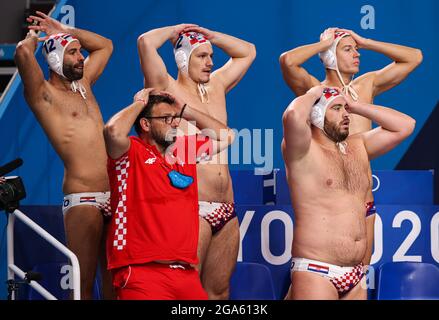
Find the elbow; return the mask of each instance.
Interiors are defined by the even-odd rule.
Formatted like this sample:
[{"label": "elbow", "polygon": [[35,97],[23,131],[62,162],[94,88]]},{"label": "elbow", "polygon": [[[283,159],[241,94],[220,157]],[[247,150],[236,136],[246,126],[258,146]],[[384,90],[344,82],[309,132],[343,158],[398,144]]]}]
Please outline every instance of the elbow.
[{"label": "elbow", "polygon": [[416,65],[417,66],[421,64],[423,60],[423,54],[421,50],[419,49],[415,49],[414,57],[414,61]]},{"label": "elbow", "polygon": [[249,56],[252,60],[253,61],[256,57],[257,54],[256,47],[253,43],[249,43]]},{"label": "elbow", "polygon": [[290,68],[296,65],[297,65],[292,56],[291,53],[285,52],[283,53],[282,53],[279,59],[279,62],[282,68]]},{"label": "elbow", "polygon": [[29,48],[28,48],[24,45],[22,41],[18,43],[14,54],[14,59],[17,63],[18,60],[22,60],[29,56],[30,52]]},{"label": "elbow", "polygon": [[291,125],[291,123],[295,123],[299,121],[300,115],[299,116],[298,111],[299,110],[295,109],[291,104],[285,111],[282,118],[283,126],[285,127]]},{"label": "elbow", "polygon": [[108,50],[111,55],[113,52],[114,47],[113,44],[112,40],[108,39],[106,39],[106,43],[105,46]]},{"label": "elbow", "polygon": [[139,49],[143,48],[148,46],[150,41],[146,33],[142,33],[137,39],[137,45]]},{"label": "elbow", "polygon": [[145,40],[145,33],[141,34],[139,37],[138,35],[137,42],[138,45]]},{"label": "elbow", "polygon": [[410,117],[409,118],[407,122],[406,129],[406,137],[410,136],[414,131],[416,124],[416,120]]},{"label": "elbow", "polygon": [[117,125],[114,122],[110,120],[104,127],[104,137],[106,141],[113,141],[119,139],[117,138],[121,136],[120,130],[119,132]]},{"label": "elbow", "polygon": [[[283,125],[285,126],[288,124],[295,123],[299,123],[306,122],[306,121],[309,117],[309,112],[305,111],[303,107],[304,107],[304,104],[308,98],[307,95],[301,95],[303,96],[296,97],[288,106],[284,112],[283,117]],[[307,109],[306,106],[305,109]]]},{"label": "elbow", "polygon": [[404,140],[410,136],[414,131],[416,123],[416,120],[410,117],[408,117],[404,126],[400,133],[401,140]]}]

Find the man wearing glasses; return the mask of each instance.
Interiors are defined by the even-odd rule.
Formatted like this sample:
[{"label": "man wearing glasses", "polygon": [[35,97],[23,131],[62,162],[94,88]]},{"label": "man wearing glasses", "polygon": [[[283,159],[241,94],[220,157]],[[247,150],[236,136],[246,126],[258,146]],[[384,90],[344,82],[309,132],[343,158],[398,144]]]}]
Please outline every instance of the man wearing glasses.
[{"label": "man wearing glasses", "polygon": [[[192,267],[198,263],[197,253],[198,233],[198,195],[196,163],[226,149],[234,140],[234,132],[220,122],[182,102],[165,92],[156,92],[150,94],[153,89],[143,89],[135,95],[134,102],[111,118],[103,130],[109,157],[108,168],[111,190],[112,219],[107,239],[108,268],[112,270],[113,282],[118,299],[154,299],[166,300],[207,299],[207,295],[202,286],[197,270]],[[182,117],[188,121],[194,121],[199,129],[203,131],[203,135],[175,136]],[[133,124],[138,137],[128,136]]]}]

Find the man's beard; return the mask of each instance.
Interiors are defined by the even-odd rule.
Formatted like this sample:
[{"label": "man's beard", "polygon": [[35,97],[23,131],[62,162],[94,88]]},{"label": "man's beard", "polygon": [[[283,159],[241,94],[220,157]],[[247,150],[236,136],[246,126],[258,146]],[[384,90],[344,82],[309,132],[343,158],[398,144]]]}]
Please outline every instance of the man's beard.
[{"label": "man's beard", "polygon": [[151,135],[154,141],[165,149],[169,147],[171,144],[175,142],[175,132],[177,132],[173,129],[170,130],[164,135],[154,129],[154,127],[151,127]]},{"label": "man's beard", "polygon": [[329,123],[328,121],[325,121],[324,126],[324,131],[329,138],[335,142],[341,142],[345,140],[349,135],[349,128],[348,130],[344,132],[340,132],[340,127],[333,123]]},{"label": "man's beard", "polygon": [[83,78],[83,69],[78,69],[76,68],[84,65],[83,63],[79,63],[75,65],[68,65],[64,64],[63,67],[63,72],[65,76],[68,80],[73,81],[79,80]]}]

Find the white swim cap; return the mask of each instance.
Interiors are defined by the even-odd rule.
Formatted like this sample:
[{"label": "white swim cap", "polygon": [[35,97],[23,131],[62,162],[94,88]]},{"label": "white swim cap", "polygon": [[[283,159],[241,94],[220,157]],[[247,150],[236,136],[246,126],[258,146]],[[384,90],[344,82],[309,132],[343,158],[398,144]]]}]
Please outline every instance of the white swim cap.
[{"label": "white swim cap", "polygon": [[325,116],[327,109],[331,102],[337,98],[341,97],[344,99],[343,95],[339,93],[336,89],[332,88],[325,88],[321,97],[317,102],[312,108],[311,113],[311,123],[315,126],[324,131],[324,126]]},{"label": "white swim cap", "polygon": [[335,32],[334,35],[334,41],[330,48],[323,52],[319,53],[319,57],[322,62],[327,69],[338,70],[337,58],[336,51],[337,46],[341,39],[345,37],[350,36],[350,34],[345,32]]},{"label": "white swim cap", "polygon": [[55,72],[62,77],[66,78],[63,72],[63,65],[64,53],[67,46],[72,42],[77,41],[79,42],[79,40],[71,35],[66,33],[59,33],[51,36],[46,40],[44,42],[42,49],[43,54],[48,64],[50,69]]},{"label": "white swim cap", "polygon": [[175,59],[178,69],[184,73],[188,74],[188,70],[190,57],[193,51],[201,45],[206,43],[210,44],[210,42],[203,34],[195,32],[186,32],[181,34],[176,43],[174,49],[174,53]]}]

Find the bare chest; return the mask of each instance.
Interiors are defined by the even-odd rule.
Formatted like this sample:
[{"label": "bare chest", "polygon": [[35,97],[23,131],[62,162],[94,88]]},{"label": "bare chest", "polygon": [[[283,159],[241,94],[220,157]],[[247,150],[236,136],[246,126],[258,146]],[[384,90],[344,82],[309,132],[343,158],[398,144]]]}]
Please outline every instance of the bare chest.
[{"label": "bare chest", "polygon": [[86,100],[78,93],[70,92],[60,95],[55,95],[53,103],[56,107],[64,122],[65,121],[71,121],[78,122],[85,121],[102,122],[102,117],[96,100],[93,94],[89,91],[86,95]]},{"label": "bare chest", "polygon": [[225,95],[223,91],[218,89],[214,84],[207,85],[208,98],[208,102],[201,102],[200,94],[190,93],[181,88],[177,84],[174,88],[174,93],[178,95],[184,102],[188,104],[193,108],[210,116],[223,123],[227,124],[227,119],[226,102]]},{"label": "bare chest", "polygon": [[366,192],[370,185],[371,181],[371,177],[369,177],[369,162],[365,150],[348,145],[347,150],[347,154],[343,154],[337,150],[337,151],[321,149],[321,160],[319,166],[319,183],[325,190],[342,190],[354,194]]}]

